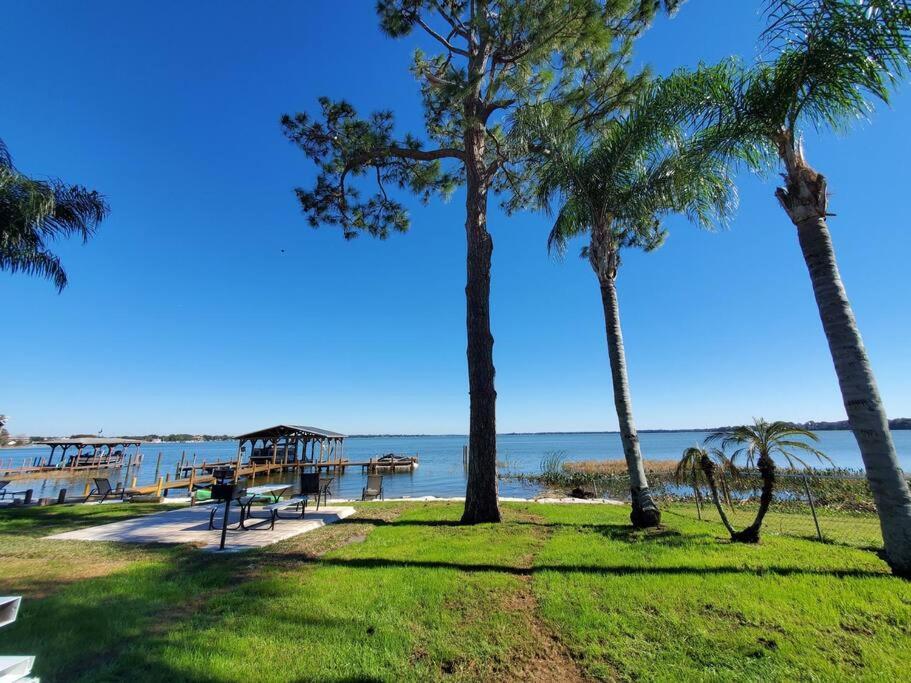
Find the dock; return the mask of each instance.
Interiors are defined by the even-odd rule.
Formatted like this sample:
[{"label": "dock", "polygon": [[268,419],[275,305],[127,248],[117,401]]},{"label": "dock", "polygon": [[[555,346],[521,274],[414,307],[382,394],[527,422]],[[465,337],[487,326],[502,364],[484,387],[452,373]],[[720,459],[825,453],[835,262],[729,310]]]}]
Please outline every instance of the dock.
[{"label": "dock", "polygon": [[247,479],[254,480],[258,476],[266,476],[277,473],[313,470],[322,472],[343,474],[348,467],[360,467],[363,472],[373,473],[382,472],[413,471],[418,465],[418,455],[407,457],[407,462],[397,462],[393,464],[385,464],[377,458],[372,458],[368,461],[354,462],[344,459],[322,462],[253,462],[227,461],[203,462],[199,464],[178,463],[176,476],[172,479],[169,473],[156,479],[155,483],[142,486],[135,485],[128,487],[129,492],[139,495],[166,495],[167,491],[182,489],[192,490],[196,486],[209,484],[216,481],[215,472],[219,470],[230,470],[232,479]]},{"label": "dock", "polygon": [[[162,470],[163,453],[159,452],[150,484],[137,485],[144,455],[138,451],[139,442],[119,437],[88,437],[48,440],[41,442],[51,447],[49,458],[27,458],[17,467],[0,462],[0,476],[11,479],[20,479],[64,476],[101,470],[124,469],[121,485],[131,495],[167,496],[171,490],[186,490],[190,492],[218,481],[243,479],[253,481],[260,477],[286,472],[314,471],[329,474],[344,474],[348,467],[359,467],[364,474],[412,472],[418,467],[418,456],[387,453],[364,460],[353,461],[345,457],[343,446],[344,435],[318,428],[284,424],[238,436],[237,456],[228,460],[223,456],[211,461],[199,459],[195,453],[190,460],[184,451],[178,463],[168,465],[169,473]],[[126,446],[136,446],[136,453],[125,453]],[[54,462],[56,448],[61,448],[60,459]],[[86,484],[85,496],[89,494],[90,484]],[[67,457],[70,447],[77,451]]]},{"label": "dock", "polygon": [[138,468],[141,464],[143,456],[139,453],[134,454],[117,460],[100,458],[83,458],[72,461],[74,464],[63,464],[49,465],[45,463],[43,458],[25,458],[20,465],[14,465],[12,458],[4,464],[0,459],[0,477],[15,479],[20,478],[49,478],[57,476],[70,476],[74,473],[130,468]]}]

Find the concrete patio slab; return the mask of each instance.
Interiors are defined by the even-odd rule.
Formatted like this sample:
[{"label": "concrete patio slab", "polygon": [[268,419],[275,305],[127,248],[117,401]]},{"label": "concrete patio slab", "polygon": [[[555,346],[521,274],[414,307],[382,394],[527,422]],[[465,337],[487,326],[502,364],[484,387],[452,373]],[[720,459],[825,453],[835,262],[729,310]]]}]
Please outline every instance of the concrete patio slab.
[{"label": "concrete patio slab", "polygon": [[[202,505],[148,515],[113,523],[51,535],[45,538],[52,540],[72,540],[138,543],[193,544],[205,550],[218,550],[221,534],[221,530],[208,530],[210,506]],[[273,530],[265,529],[227,531],[225,551],[237,551],[263,547],[313,530],[340,520],[354,514],[355,508],[348,506],[327,506],[317,511],[308,509],[304,520],[290,519],[278,519]],[[238,522],[238,512],[232,508],[230,524]]]}]

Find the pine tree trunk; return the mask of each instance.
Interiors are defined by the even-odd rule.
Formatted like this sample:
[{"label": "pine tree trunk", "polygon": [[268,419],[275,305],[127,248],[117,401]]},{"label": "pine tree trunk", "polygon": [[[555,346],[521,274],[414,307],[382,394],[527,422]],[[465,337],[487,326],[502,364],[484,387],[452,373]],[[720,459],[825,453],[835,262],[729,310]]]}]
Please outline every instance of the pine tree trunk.
[{"label": "pine tree trunk", "polygon": [[784,146],[782,155],[787,171],[786,186],[776,192],[778,199],[796,227],[802,252],[808,269],[821,319],[838,379],[849,423],[859,447],[880,521],[887,560],[895,574],[911,578],[911,493],[899,464],[887,417],[854,315],[841,279],[826,219],[827,203],[825,178],[806,165],[800,149]]},{"label": "pine tree trunk", "polygon": [[483,129],[466,132],[465,140],[466,158],[466,187],[467,284],[465,289],[467,309],[467,353],[470,399],[469,466],[465,506],[461,522],[469,524],[500,521],[496,457],[496,394],[494,382],[493,341],[490,326],[490,277],[493,242],[486,227],[487,209],[487,183],[483,169],[484,144]]},{"label": "pine tree trunk", "polygon": [[711,494],[712,498],[723,524],[733,539],[735,531],[729,521],[719,497],[717,483],[715,477],[715,473],[716,467],[709,457],[703,456],[700,460],[700,466],[706,478]]},{"label": "pine tree trunk", "polygon": [[764,454],[759,457],[757,465],[762,479],[762,486],[758,511],[752,524],[741,531],[732,533],[732,540],[737,542],[752,543],[758,543],[760,539],[760,531],[762,523],[772,501],[776,475],[776,466],[771,458]]},{"label": "pine tree trunk", "polygon": [[630,479],[632,508],[631,521],[636,528],[654,527],[660,525],[660,512],[651,495],[644,469],[638,436],[634,421],[626,367],[626,362],[615,282],[617,259],[616,252],[605,253],[601,244],[597,244],[594,229],[590,258],[600,284],[615,405],[619,423],[621,439]]}]

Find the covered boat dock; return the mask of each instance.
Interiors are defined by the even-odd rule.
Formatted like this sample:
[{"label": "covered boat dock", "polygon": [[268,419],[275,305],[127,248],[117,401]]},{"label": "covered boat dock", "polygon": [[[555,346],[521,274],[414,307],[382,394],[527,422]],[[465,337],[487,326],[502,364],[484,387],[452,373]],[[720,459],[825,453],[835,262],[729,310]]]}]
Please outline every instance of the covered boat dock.
[{"label": "covered boat dock", "polygon": [[282,424],[237,436],[240,454],[246,453],[248,443],[250,447],[249,462],[256,464],[317,464],[342,465],[344,461],[344,434],[324,429],[308,426]]},{"label": "covered boat dock", "polygon": [[[123,437],[72,437],[68,438],[51,439],[35,442],[39,445],[45,445],[50,447],[50,453],[46,461],[42,460],[37,466],[51,468],[95,468],[122,467],[130,456],[135,454],[128,454],[129,447],[139,448],[142,441]],[[58,447],[60,450],[59,461],[54,462]],[[67,451],[72,448],[76,450],[68,455]]]}]

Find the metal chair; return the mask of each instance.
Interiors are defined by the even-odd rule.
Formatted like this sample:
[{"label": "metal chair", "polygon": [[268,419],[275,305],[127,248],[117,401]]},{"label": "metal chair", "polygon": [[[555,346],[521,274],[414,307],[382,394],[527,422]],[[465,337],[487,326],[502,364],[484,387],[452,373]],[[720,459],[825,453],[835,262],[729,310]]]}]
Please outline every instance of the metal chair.
[{"label": "metal chair", "polygon": [[[320,477],[319,481],[320,493],[323,499],[323,503],[326,504],[328,500],[328,497],[331,493],[330,486],[334,479],[333,477]],[[317,510],[319,507],[319,496],[317,499]]]},{"label": "metal chair", "polygon": [[311,473],[307,473],[301,472],[301,485],[300,496],[316,496],[316,508],[318,511],[321,497],[325,501],[329,494],[329,487],[333,479],[322,477],[317,472]]},{"label": "metal chair", "polygon": [[367,483],[362,492],[362,501],[374,500],[377,498],[384,499],[383,484],[383,475],[373,474],[367,476]]}]

